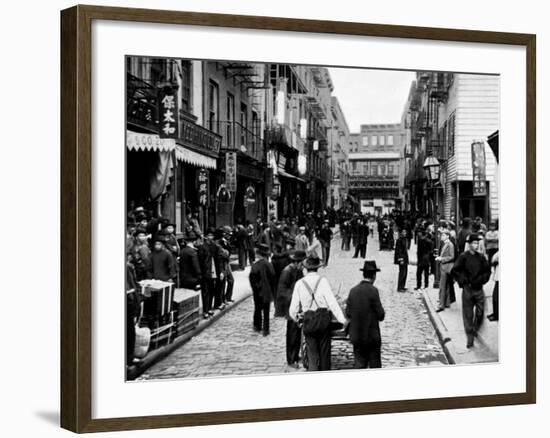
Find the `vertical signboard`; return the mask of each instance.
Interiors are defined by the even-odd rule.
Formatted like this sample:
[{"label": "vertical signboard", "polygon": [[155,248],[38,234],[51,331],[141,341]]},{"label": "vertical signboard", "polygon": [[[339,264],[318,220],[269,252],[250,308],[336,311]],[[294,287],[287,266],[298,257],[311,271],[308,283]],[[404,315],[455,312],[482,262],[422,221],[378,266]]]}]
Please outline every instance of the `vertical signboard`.
[{"label": "vertical signboard", "polygon": [[227,190],[231,192],[236,192],[237,188],[237,157],[236,152],[226,152],[226,180],[225,182]]},{"label": "vertical signboard", "polygon": [[159,138],[179,138],[178,119],[178,111],[177,90],[173,87],[161,87],[158,92],[158,103],[159,125]]},{"label": "vertical signboard", "polygon": [[197,185],[198,189],[199,205],[204,208],[208,202],[208,174],[206,169],[200,168],[197,174]]},{"label": "vertical signboard", "polygon": [[485,146],[483,142],[473,142],[471,152],[472,150],[472,163],[473,175],[472,186],[473,196],[487,196],[486,185],[486,167]]}]

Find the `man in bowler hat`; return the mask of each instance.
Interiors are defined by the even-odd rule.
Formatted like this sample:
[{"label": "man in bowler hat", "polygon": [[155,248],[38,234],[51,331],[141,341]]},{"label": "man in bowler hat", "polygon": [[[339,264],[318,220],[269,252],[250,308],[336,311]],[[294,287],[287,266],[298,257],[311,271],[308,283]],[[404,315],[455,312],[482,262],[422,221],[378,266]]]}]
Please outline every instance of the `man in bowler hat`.
[{"label": "man in bowler hat", "polygon": [[394,263],[399,266],[398,283],[397,292],[407,292],[406,284],[408,269],[409,259],[408,254],[408,250],[407,231],[403,229],[396,243],[395,248],[394,259]]},{"label": "man in bowler hat", "polygon": [[273,291],[276,286],[275,281],[275,271],[268,259],[270,254],[270,249],[268,245],[261,243],[258,247],[258,253],[259,259],[253,265],[250,271],[249,280],[253,293],[254,306],[253,325],[255,331],[262,331],[264,336],[269,335],[270,328],[269,323],[270,304],[274,295]]},{"label": "man in bowler hat", "polygon": [[375,261],[365,261],[362,269],[364,278],[358,285],[351,289],[347,299],[347,303],[345,312],[350,321],[348,330],[354,350],[355,368],[381,368],[381,338],[379,322],[384,320],[385,312],[381,303],[378,289],[374,285],[376,278],[376,273],[380,271]]}]

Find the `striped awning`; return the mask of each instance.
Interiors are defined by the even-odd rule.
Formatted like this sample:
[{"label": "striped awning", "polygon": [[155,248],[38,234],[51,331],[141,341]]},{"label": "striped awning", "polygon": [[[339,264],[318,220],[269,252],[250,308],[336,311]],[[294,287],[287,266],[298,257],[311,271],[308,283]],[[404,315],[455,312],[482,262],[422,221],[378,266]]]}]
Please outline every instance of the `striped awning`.
[{"label": "striped awning", "polygon": [[216,159],[209,156],[204,155],[176,144],[176,159],[193,165],[199,167],[203,167],[212,169],[216,169]]},{"label": "striped awning", "polygon": [[157,134],[138,133],[127,130],[126,135],[126,145],[129,150],[140,151],[163,151],[167,152],[175,150],[176,144],[174,139],[161,139]]}]

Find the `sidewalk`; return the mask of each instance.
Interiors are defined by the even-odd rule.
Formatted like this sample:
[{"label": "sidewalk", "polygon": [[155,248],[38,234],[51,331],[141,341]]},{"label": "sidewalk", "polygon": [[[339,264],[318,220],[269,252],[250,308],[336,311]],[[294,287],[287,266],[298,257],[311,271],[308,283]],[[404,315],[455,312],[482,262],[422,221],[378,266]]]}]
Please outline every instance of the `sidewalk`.
[{"label": "sidewalk", "polygon": [[[467,340],[462,318],[462,290],[455,284],[456,302],[442,312],[436,312],[438,305],[439,290],[432,287],[422,290],[422,297],[430,318],[432,322],[450,363],[457,364],[464,364],[498,362],[499,330],[498,323],[487,320],[486,316],[492,313],[492,294],[494,283],[491,279],[484,287],[485,297],[485,307],[484,320],[472,349],[466,349]],[[409,271],[408,288],[413,289],[416,285],[416,267],[410,266]],[[410,265],[416,265],[416,246],[413,242],[409,251]],[[430,276],[430,282],[433,282],[433,276]]]},{"label": "sidewalk", "polygon": [[171,343],[167,345],[151,351],[143,358],[138,362],[127,368],[127,380],[134,380],[138,377],[154,364],[158,362],[180,347],[192,338],[200,333],[252,294],[248,278],[250,270],[250,265],[243,271],[233,271],[234,281],[233,295],[232,298],[234,302],[226,306],[224,310],[216,312],[214,316],[206,320],[201,317],[198,325],[192,330],[178,337]]}]

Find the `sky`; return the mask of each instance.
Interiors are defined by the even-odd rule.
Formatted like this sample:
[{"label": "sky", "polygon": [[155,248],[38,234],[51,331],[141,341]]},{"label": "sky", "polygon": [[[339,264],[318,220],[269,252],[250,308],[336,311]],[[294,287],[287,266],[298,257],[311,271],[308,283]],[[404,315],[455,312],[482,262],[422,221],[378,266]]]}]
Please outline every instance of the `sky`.
[{"label": "sky", "polygon": [[333,95],[337,97],[351,133],[359,133],[361,124],[382,123],[400,123],[411,83],[415,78],[415,72],[401,71],[355,69],[330,67],[329,69],[334,87]]}]

